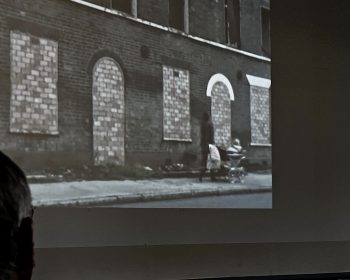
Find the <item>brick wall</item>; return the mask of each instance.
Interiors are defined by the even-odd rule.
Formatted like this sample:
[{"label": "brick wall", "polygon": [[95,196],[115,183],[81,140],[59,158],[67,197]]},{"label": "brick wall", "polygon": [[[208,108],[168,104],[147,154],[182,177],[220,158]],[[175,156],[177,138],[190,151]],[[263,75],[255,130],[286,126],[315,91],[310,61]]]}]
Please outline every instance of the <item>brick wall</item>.
[{"label": "brick wall", "polygon": [[164,119],[163,123],[164,127],[164,140],[179,140],[186,141],[191,140],[190,113],[190,109],[189,72],[186,70],[175,68],[167,66],[163,66],[163,109]]},{"label": "brick wall", "polygon": [[28,34],[16,31],[11,31],[10,35],[11,45],[11,95],[10,118],[10,132],[16,132],[27,133],[58,134],[58,112],[57,89],[57,62],[58,46],[57,42],[43,38],[39,38]]},{"label": "brick wall", "polygon": [[[250,88],[248,82],[241,77],[246,73],[261,77],[270,78],[270,63],[212,46],[134,22],[119,16],[111,15],[66,0],[0,1],[0,37],[2,44],[0,51],[0,80],[2,87],[0,98],[0,148],[15,158],[21,165],[28,166],[77,165],[94,163],[93,142],[93,67],[96,62],[96,53],[105,52],[117,62],[124,75],[125,109],[125,164],[141,163],[146,164],[158,164],[168,157],[178,161],[185,150],[199,148],[199,120],[203,111],[210,110],[211,99],[206,96],[207,83],[214,73],[221,73],[229,79],[235,93],[235,101],[231,103],[232,134],[241,139],[243,145],[247,146],[250,142]],[[11,50],[10,30],[15,30],[35,36],[52,40],[58,42],[58,74],[57,87],[58,109],[58,127],[59,135],[44,134],[40,135],[9,133],[10,119],[9,112],[11,96],[11,66],[10,62]],[[163,65],[188,70],[189,74],[191,142],[167,141],[163,140]],[[143,55],[146,48],[148,55]]]},{"label": "brick wall", "polygon": [[212,98],[211,110],[212,120],[214,128],[214,137],[216,145],[222,146],[227,148],[231,145],[231,102],[228,89],[226,85],[222,82],[218,82],[214,84],[212,89],[211,100]]},{"label": "brick wall", "polygon": [[270,127],[271,120],[270,119],[270,94],[269,89],[255,86],[251,86],[250,94],[251,96],[251,142],[257,144],[271,144]]},{"label": "brick wall", "polygon": [[96,165],[107,164],[124,165],[124,135],[125,131],[124,124],[124,81],[122,73],[118,66],[112,58],[103,57],[99,60],[94,67],[93,76],[93,128],[94,159]]},{"label": "brick wall", "polygon": [[[189,24],[190,34],[208,39],[217,42],[226,44],[225,33],[225,0],[189,0]],[[261,7],[270,8],[270,0],[240,0],[241,31],[241,49],[258,54],[264,55],[261,46]],[[137,0],[138,17],[143,19],[163,25],[168,27],[169,21],[169,2],[166,0]],[[110,8],[110,0],[87,0],[88,2]]]},{"label": "brick wall", "polygon": [[[212,40],[216,42],[225,43],[225,15],[224,0],[189,0],[189,20],[190,34]],[[139,18],[165,26],[169,25],[169,0],[137,0],[137,6],[138,16]],[[88,2],[106,7],[110,7],[110,0],[87,0]]]}]

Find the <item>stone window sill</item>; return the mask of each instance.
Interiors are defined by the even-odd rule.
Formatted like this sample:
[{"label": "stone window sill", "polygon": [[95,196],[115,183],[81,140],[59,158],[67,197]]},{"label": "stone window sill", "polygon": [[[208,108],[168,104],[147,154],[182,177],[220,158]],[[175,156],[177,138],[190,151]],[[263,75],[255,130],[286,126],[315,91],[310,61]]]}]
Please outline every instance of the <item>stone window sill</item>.
[{"label": "stone window sill", "polygon": [[192,142],[192,139],[184,139],[170,138],[165,137],[163,138],[165,141],[169,141],[184,142]]},{"label": "stone window sill", "polygon": [[17,134],[31,134],[47,136],[57,136],[59,135],[59,131],[45,132],[41,131],[29,130],[10,129],[10,133]]},{"label": "stone window sill", "polygon": [[250,143],[250,146],[261,147],[272,147],[272,144],[266,144],[254,143]]}]

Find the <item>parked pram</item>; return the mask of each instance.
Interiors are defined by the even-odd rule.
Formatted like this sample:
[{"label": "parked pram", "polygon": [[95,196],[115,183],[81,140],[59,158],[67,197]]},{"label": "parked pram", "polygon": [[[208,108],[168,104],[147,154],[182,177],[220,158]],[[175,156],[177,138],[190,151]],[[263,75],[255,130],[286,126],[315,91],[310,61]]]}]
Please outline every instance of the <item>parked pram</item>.
[{"label": "parked pram", "polygon": [[[236,139],[231,147],[226,150],[221,148],[217,146],[211,145],[210,150],[210,155],[208,159],[208,168],[216,171],[215,176],[222,175],[230,182],[233,183],[244,183],[244,178],[246,175],[245,167],[241,166],[242,162],[246,157],[246,151],[242,149],[239,143],[239,139]],[[219,159],[218,161],[217,152],[219,155]]]}]

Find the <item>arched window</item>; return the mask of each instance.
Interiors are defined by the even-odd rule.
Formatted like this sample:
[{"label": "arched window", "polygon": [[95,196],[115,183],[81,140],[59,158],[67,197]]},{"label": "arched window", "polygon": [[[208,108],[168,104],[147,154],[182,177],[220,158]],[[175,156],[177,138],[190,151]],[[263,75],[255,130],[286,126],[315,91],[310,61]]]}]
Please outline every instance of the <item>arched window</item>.
[{"label": "arched window", "polygon": [[108,164],[119,165],[124,165],[125,161],[124,138],[125,131],[124,122],[125,115],[124,88],[124,78],[123,73],[119,65],[114,59],[107,57],[103,57],[97,61],[93,69],[93,139],[94,159],[95,165],[104,165]]},{"label": "arched window", "polygon": [[227,147],[230,145],[231,139],[231,103],[234,99],[233,89],[228,79],[224,75],[220,74],[216,74],[211,77],[208,83],[207,90],[207,96],[211,96],[211,110],[212,120],[214,128],[214,135],[215,143],[222,146]]}]

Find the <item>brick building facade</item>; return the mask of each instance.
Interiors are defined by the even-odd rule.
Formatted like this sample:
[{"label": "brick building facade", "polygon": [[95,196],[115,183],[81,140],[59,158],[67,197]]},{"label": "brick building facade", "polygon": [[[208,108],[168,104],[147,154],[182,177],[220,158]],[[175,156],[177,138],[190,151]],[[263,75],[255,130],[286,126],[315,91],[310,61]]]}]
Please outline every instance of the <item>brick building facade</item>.
[{"label": "brick building facade", "polygon": [[98,165],[104,164],[131,165],[137,163],[149,165],[158,165],[168,158],[179,162],[187,151],[197,151],[199,147],[200,118],[204,111],[211,112],[214,124],[216,142],[227,146],[232,138],[240,138],[243,145],[248,150],[250,161],[271,163],[270,69],[269,47],[266,41],[269,31],[269,19],[265,16],[269,10],[269,0],[154,0],[89,0],[54,0],[10,1],[0,0],[0,82],[1,86],[0,103],[0,148],[16,159],[22,166],[27,167]]}]

